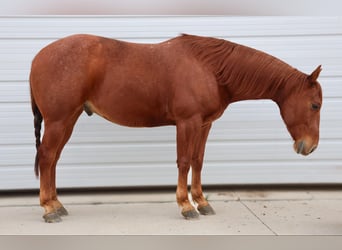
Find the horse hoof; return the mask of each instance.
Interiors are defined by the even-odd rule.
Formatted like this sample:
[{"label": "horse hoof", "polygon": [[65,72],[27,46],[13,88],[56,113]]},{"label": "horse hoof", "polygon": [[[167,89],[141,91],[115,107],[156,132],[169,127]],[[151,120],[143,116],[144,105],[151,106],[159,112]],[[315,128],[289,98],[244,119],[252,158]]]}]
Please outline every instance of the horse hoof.
[{"label": "horse hoof", "polygon": [[56,212],[59,216],[67,216],[68,215],[68,211],[63,207],[61,207],[57,209]]},{"label": "horse hoof", "polygon": [[198,207],[198,211],[199,211],[201,215],[214,215],[216,214],[213,208],[208,204],[208,205],[202,207]]},{"label": "horse hoof", "polygon": [[199,217],[199,216],[198,212],[194,209],[193,210],[183,211],[182,212],[183,217],[188,220],[194,219],[198,219]]},{"label": "horse hoof", "polygon": [[57,223],[62,221],[62,220],[59,214],[55,212],[51,213],[50,213],[43,215],[43,217],[46,223]]}]

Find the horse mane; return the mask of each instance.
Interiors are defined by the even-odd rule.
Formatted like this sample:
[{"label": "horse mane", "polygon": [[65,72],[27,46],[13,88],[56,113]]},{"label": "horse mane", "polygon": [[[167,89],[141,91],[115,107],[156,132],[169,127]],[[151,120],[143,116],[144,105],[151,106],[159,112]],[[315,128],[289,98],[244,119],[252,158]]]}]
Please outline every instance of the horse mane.
[{"label": "horse mane", "polygon": [[220,85],[228,85],[228,89],[234,89],[234,93],[238,95],[243,93],[246,94],[251,93],[256,99],[267,94],[273,97],[280,88],[292,88],[288,90],[289,92],[296,88],[298,92],[303,86],[303,84],[295,84],[296,86],[285,84],[288,82],[304,83],[307,76],[303,73],[292,67],[279,59],[265,53],[261,51],[221,39],[209,37],[204,37],[182,34],[180,38],[187,50],[199,61],[206,65],[212,71]]}]

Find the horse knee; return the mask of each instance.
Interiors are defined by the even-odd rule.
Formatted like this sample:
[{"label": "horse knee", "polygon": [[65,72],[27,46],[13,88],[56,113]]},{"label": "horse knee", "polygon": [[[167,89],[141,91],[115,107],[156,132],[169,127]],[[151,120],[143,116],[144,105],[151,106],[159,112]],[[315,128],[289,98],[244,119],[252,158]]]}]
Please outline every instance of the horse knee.
[{"label": "horse knee", "polygon": [[199,157],[196,157],[192,159],[191,163],[192,167],[193,167],[200,170],[202,169],[203,161],[203,159]]},{"label": "horse knee", "polygon": [[190,167],[190,160],[186,158],[182,158],[177,160],[177,165],[180,171],[181,170],[189,171]]}]

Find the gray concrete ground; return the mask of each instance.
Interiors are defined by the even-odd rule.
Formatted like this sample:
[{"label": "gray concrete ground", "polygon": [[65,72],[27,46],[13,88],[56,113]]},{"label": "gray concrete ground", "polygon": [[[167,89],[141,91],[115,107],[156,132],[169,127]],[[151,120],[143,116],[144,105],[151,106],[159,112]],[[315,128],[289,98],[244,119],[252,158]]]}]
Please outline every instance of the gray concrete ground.
[{"label": "gray concrete ground", "polygon": [[54,224],[44,223],[42,217],[43,210],[38,204],[39,200],[37,195],[0,195],[0,235],[34,235],[38,234],[49,235],[342,235],[342,190],[281,190],[237,191],[221,190],[206,192],[207,197],[216,212],[214,216],[201,216],[196,220],[184,220],[175,201],[175,192],[116,192],[68,193],[60,195],[60,199],[68,210],[70,215],[63,218],[63,222]]}]

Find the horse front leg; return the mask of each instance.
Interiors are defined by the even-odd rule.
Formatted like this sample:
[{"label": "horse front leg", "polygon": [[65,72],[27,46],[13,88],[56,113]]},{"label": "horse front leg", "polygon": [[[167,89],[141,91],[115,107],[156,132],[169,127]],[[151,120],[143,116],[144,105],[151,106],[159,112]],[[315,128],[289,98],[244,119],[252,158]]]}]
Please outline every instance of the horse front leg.
[{"label": "horse front leg", "polygon": [[193,118],[193,119],[177,122],[177,155],[178,177],[178,182],[176,194],[177,202],[181,209],[181,214],[187,219],[191,219],[200,217],[195,208],[191,204],[188,195],[187,180],[194,147],[195,140],[197,133],[200,129],[201,123],[199,119]]},{"label": "horse front leg", "polygon": [[211,126],[211,124],[201,128],[200,135],[196,138],[196,142],[191,163],[192,171],[192,175],[191,192],[193,201],[198,204],[197,208],[201,215],[211,215],[215,214],[215,212],[206,199],[203,194],[201,180],[201,173],[202,169],[206,143]]}]

